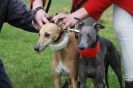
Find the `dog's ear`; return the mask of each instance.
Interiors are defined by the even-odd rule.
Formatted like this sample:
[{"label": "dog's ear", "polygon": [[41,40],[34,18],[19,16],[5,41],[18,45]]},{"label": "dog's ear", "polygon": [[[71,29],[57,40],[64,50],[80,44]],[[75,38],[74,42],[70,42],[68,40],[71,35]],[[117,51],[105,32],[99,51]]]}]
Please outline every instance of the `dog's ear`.
[{"label": "dog's ear", "polygon": [[96,29],[98,32],[100,29],[104,29],[106,27],[104,26],[99,23],[94,23],[93,25],[94,29]]},{"label": "dog's ear", "polygon": [[60,18],[56,23],[60,30],[62,30],[65,24],[63,22],[63,18]]},{"label": "dog's ear", "polygon": [[50,16],[47,18],[50,23],[54,23],[53,16]]},{"label": "dog's ear", "polygon": [[75,28],[80,29],[86,24],[83,22],[77,22],[76,26],[78,26]]},{"label": "dog's ear", "polygon": [[75,26],[76,29],[81,29],[85,24],[83,21],[78,18],[74,17],[75,20],[76,18],[77,22]]}]

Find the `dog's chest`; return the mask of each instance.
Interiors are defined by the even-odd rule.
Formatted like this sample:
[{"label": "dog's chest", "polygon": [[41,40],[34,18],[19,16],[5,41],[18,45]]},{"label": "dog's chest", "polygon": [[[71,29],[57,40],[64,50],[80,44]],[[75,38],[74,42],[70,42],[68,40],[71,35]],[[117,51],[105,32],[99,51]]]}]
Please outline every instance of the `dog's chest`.
[{"label": "dog's chest", "polygon": [[56,69],[56,72],[61,75],[65,76],[69,74],[70,72],[70,71],[66,65],[61,61],[59,61],[59,62],[55,69]]}]

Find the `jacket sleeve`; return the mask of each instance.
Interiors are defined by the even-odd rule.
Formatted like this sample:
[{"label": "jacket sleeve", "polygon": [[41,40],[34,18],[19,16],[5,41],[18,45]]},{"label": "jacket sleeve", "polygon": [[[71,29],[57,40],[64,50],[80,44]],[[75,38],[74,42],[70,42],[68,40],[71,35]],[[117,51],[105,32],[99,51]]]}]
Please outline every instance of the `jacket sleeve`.
[{"label": "jacket sleeve", "polygon": [[[32,8],[33,1],[36,1],[34,0],[30,0],[30,6],[31,10]],[[44,7],[46,0],[42,0],[43,4]]]},{"label": "jacket sleeve", "polygon": [[95,20],[98,20],[101,16],[104,11],[105,10],[112,4],[114,0],[88,0],[83,6],[86,10],[88,12],[89,16],[93,17]]},{"label": "jacket sleeve", "polygon": [[7,14],[8,12],[6,21],[10,24],[14,26],[30,32],[39,32],[33,27],[32,23],[33,15],[32,11],[27,9],[25,4],[20,0],[10,0],[9,2],[8,9]]}]

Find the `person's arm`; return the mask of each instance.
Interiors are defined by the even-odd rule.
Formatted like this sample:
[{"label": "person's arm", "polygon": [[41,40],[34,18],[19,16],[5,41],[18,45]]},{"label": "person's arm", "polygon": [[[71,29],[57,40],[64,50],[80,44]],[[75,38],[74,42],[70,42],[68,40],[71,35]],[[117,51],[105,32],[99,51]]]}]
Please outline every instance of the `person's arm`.
[{"label": "person's arm", "polygon": [[88,15],[92,17],[96,20],[98,20],[101,16],[104,11],[111,5],[112,5],[112,3],[116,0],[88,0],[83,6],[83,7],[88,13]]},{"label": "person's arm", "polygon": [[60,13],[57,15],[53,17],[53,19],[55,23],[58,22],[59,19],[62,18],[63,18],[63,23],[65,23],[63,30],[64,29],[68,28],[66,27],[71,27],[75,25],[76,24],[78,20],[74,19],[77,18],[78,18],[82,20],[83,19],[88,16],[88,12],[83,8],[81,8],[77,11],[73,12],[73,13],[68,15],[64,13]]},{"label": "person's arm", "polygon": [[[37,24],[41,27],[45,24],[43,23],[47,23],[49,21],[47,20],[48,14],[42,9],[40,9],[36,11],[35,16],[36,24]],[[45,0],[31,0],[31,6],[32,10],[35,10],[39,7],[43,8],[45,3]]]},{"label": "person's arm", "polygon": [[41,7],[39,6],[44,7],[46,0],[30,0],[30,8],[33,9],[33,5],[34,5],[37,3],[36,7],[35,5],[34,7],[34,8]]},{"label": "person's arm", "polygon": [[74,17],[81,19],[81,20],[89,16],[93,17],[95,20],[98,20],[105,9],[106,9],[112,4],[114,0],[88,0],[83,6],[83,7],[76,11],[68,15],[62,14],[58,14],[58,15],[54,17],[55,23],[58,19],[63,18],[64,18],[65,27],[63,28],[70,27],[71,27],[75,25],[77,21],[77,20],[74,19]]},{"label": "person's arm", "polygon": [[32,11],[27,9],[25,4],[20,0],[10,0],[8,5],[7,16],[6,21],[10,24],[14,26],[22,29],[27,31],[34,32],[39,32],[33,27],[32,22],[33,16]]}]

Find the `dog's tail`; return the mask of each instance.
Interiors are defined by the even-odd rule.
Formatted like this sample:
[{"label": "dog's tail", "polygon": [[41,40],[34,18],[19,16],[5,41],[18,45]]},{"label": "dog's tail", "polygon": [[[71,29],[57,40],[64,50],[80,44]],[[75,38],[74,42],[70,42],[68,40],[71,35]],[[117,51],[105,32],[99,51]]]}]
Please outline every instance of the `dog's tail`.
[{"label": "dog's tail", "polygon": [[108,73],[109,63],[106,63],[105,66],[105,77],[106,87],[109,88],[108,77]]},{"label": "dog's tail", "polygon": [[108,43],[110,44],[109,47],[110,45],[108,52],[109,50],[109,52],[108,56],[109,54],[108,59],[107,63],[108,61],[108,63],[111,67],[115,73],[118,79],[120,86],[120,88],[123,88],[123,84],[122,75],[121,62],[121,58],[119,53],[116,49],[112,42]]}]

